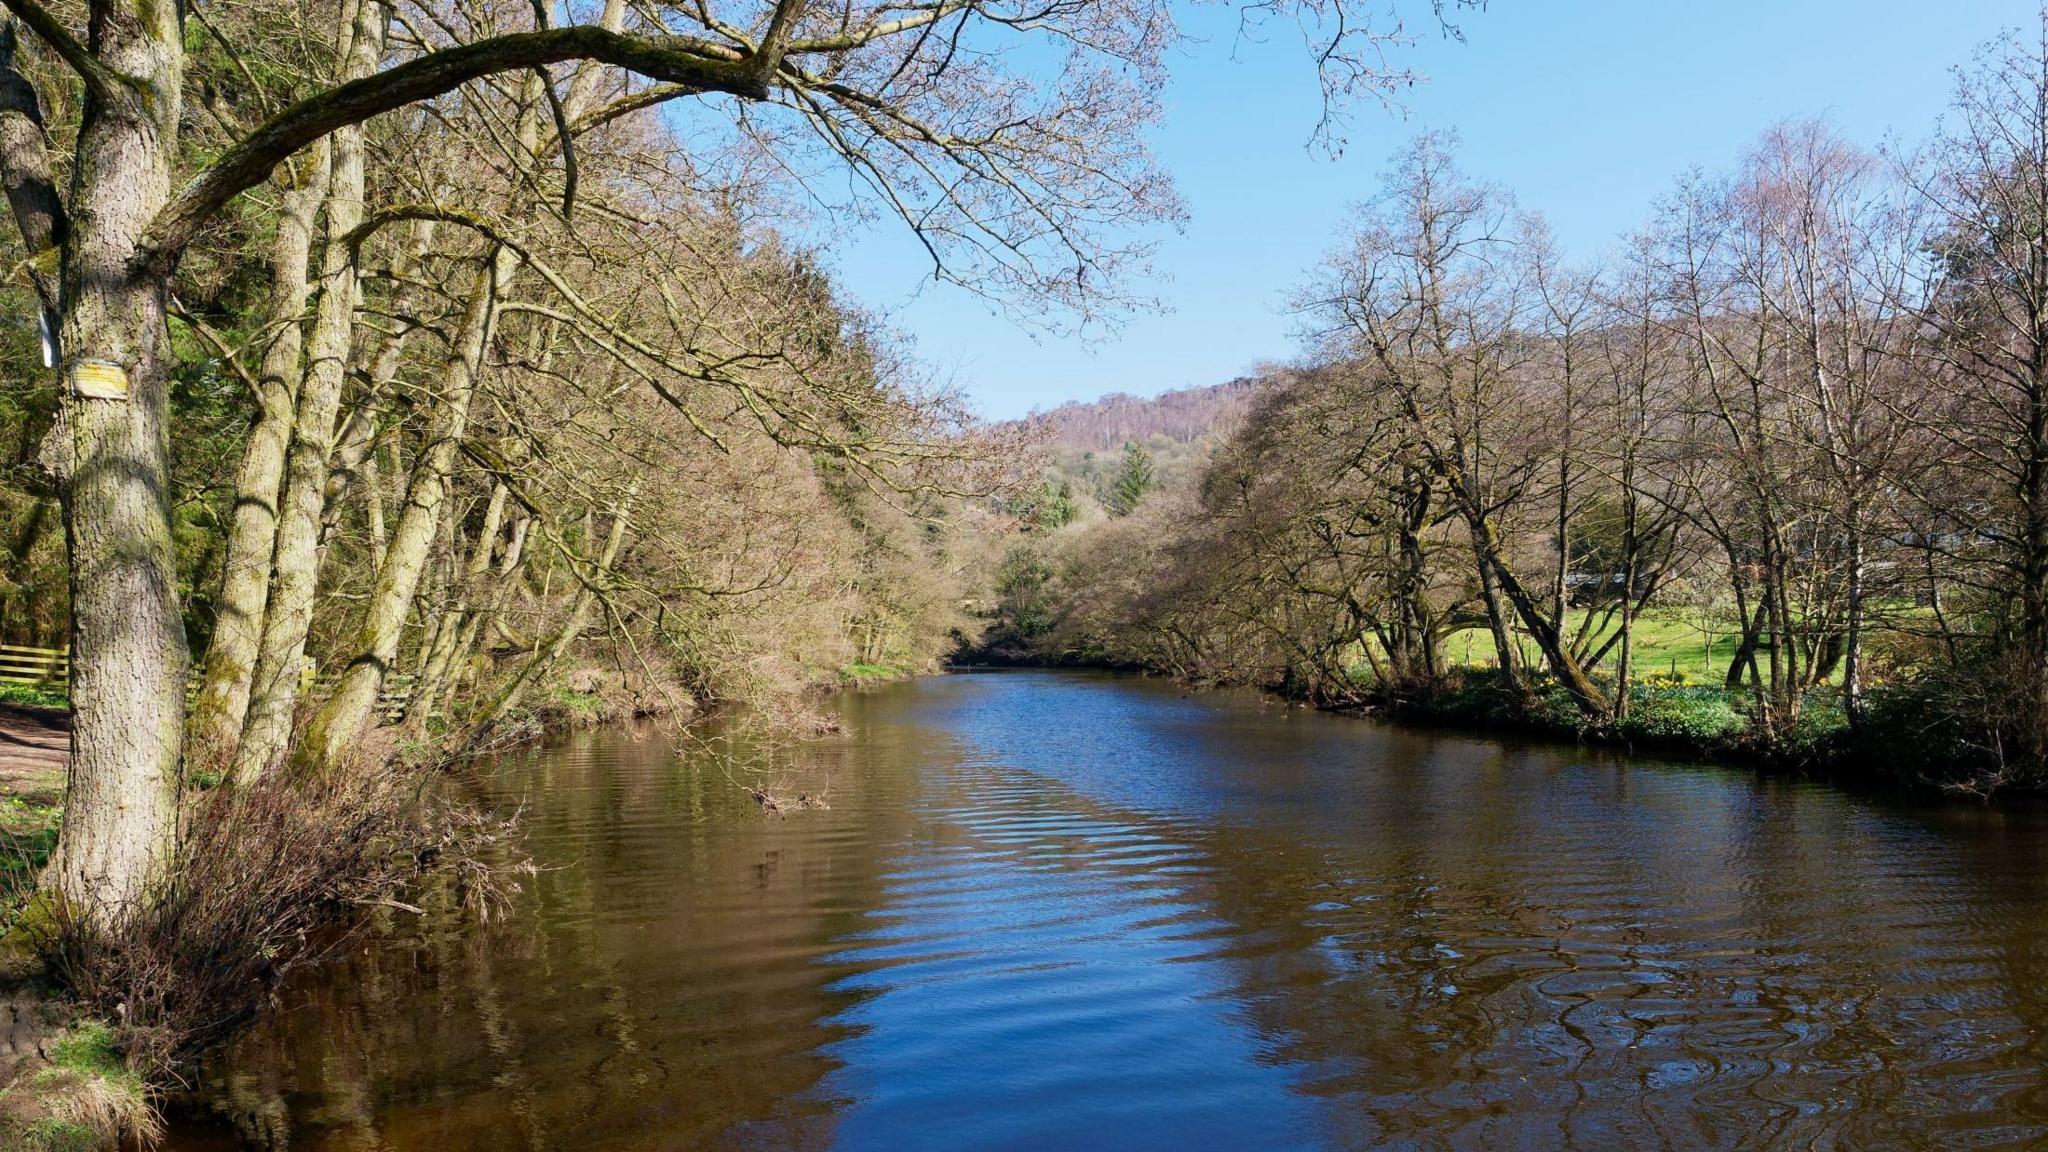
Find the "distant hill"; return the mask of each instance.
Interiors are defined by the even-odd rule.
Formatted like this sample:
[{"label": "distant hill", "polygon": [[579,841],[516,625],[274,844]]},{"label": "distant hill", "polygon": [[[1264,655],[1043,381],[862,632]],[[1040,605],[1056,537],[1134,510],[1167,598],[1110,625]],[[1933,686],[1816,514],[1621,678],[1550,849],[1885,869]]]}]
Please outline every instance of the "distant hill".
[{"label": "distant hill", "polygon": [[1119,450],[1127,441],[1148,444],[1158,438],[1177,444],[1194,444],[1239,414],[1261,381],[1254,377],[1245,377],[1218,384],[1168,391],[1147,399],[1120,392],[1090,402],[1072,402],[1025,418],[1020,424],[1045,433],[1048,448],[1061,457]]},{"label": "distant hill", "polygon": [[1234,424],[1264,380],[1260,377],[1243,377],[1220,384],[1174,390],[1147,399],[1120,392],[1093,401],[1069,403],[1015,422],[1032,431],[1045,448],[1048,480],[1066,485],[1076,498],[1099,509],[1104,505],[1126,443],[1141,444],[1152,457],[1156,487],[1169,490],[1195,482],[1218,441]]}]

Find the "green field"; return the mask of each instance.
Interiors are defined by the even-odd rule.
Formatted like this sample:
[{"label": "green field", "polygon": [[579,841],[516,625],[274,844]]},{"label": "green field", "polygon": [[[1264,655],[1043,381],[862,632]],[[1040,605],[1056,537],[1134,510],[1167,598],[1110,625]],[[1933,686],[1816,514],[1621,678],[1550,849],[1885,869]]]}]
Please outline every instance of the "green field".
[{"label": "green field", "polygon": [[[1652,609],[1636,620],[1632,649],[1633,674],[1639,676],[1657,672],[1678,675],[1695,682],[1719,681],[1739,641],[1730,631],[1716,631],[1711,637],[1699,627],[1697,619],[1690,613],[1672,609]],[[1490,664],[1493,654],[1492,638],[1484,626],[1455,631],[1446,642],[1445,655],[1455,664],[1484,666]],[[1542,657],[1534,641],[1524,636],[1520,642],[1525,665],[1539,663]],[[1569,628],[1577,630],[1585,613],[1575,610],[1569,614]],[[1607,630],[1618,626],[1618,615]]]}]

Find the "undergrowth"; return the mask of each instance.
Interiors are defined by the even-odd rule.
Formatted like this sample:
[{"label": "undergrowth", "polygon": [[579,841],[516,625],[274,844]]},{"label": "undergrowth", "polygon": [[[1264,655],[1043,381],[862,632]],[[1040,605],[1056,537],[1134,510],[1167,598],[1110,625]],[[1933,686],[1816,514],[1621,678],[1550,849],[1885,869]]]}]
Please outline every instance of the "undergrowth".
[{"label": "undergrowth", "polygon": [[[0,894],[25,891],[54,851],[63,811],[61,806],[38,804],[16,796],[0,797]],[[0,935],[11,921],[15,901],[7,901],[0,911]]]},{"label": "undergrowth", "polygon": [[4,941],[13,953],[37,959],[51,990],[39,994],[41,1009],[71,1020],[66,1031],[41,1047],[44,1065],[16,1067],[10,1083],[0,1083],[0,1148],[42,1151],[105,1147],[110,1133],[149,1136],[156,1130],[151,1090],[263,1006],[284,976],[345,946],[365,922],[365,906],[422,913],[402,897],[430,875],[459,905],[481,913],[499,906],[532,867],[515,845],[511,822],[448,799],[431,774],[388,760],[360,762],[315,778],[289,779],[281,772],[252,785],[216,788],[193,798],[174,878],[152,903],[129,916],[63,904],[34,884],[55,833],[53,814],[25,814],[19,801],[0,805],[0,829],[16,816],[34,828],[0,879],[11,912]]},{"label": "undergrowth", "polygon": [[0,1090],[0,1134],[8,1148],[28,1152],[96,1152],[126,1139],[147,1148],[160,1141],[163,1134],[150,1087],[123,1049],[118,1030],[104,1019],[89,1016],[75,1019],[40,1045],[40,1062]]},{"label": "undergrowth", "polygon": [[61,687],[42,686],[14,683],[0,683],[0,703],[8,703],[52,708],[69,709],[68,693]]},{"label": "undergrowth", "polygon": [[[1630,682],[1626,712],[1618,718],[1589,717],[1563,684],[1537,670],[1524,670],[1522,692],[1513,691],[1496,669],[1459,669],[1433,692],[1403,695],[1392,710],[1412,718],[1458,726],[1510,730],[1705,755],[1739,754],[1781,762],[1815,765],[1838,759],[1849,746],[1849,731],[1838,692],[1828,687],[1812,689],[1802,701],[1799,722],[1765,740],[1756,726],[1754,704],[1747,690],[1692,682],[1683,677],[1658,672]],[[1601,686],[1613,692],[1612,681]]]}]

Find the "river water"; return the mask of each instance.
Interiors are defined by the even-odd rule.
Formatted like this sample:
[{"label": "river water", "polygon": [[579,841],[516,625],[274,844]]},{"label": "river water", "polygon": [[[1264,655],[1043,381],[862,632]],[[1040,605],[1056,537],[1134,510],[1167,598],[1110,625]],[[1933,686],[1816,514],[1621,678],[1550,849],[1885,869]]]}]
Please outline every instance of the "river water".
[{"label": "river water", "polygon": [[[2035,813],[1911,806],[1739,771],[1407,729],[1285,708],[1253,694],[1191,694],[1163,682],[1074,673],[959,674],[842,696],[845,735],[805,743],[760,776],[727,748],[673,749],[621,729],[506,758],[488,776],[495,803],[523,809],[529,850],[543,866],[505,918],[484,926],[395,912],[346,958],[295,979],[278,1008],[200,1076],[208,1109],[178,1117],[172,1148],[435,1151],[749,1149],[1947,1148],[2048,1146],[2048,821]],[[740,784],[824,797],[825,809],[764,815]]]}]

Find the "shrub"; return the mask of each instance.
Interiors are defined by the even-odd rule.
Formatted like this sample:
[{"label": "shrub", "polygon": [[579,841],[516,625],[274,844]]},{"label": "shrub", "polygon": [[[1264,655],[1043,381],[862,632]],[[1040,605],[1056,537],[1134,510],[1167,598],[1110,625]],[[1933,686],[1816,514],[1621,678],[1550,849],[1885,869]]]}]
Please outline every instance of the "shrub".
[{"label": "shrub", "polygon": [[173,881],[155,902],[110,934],[98,927],[106,918],[52,903],[39,945],[52,974],[89,1009],[122,1021],[118,1039],[130,1065],[152,1081],[241,1021],[263,1003],[278,980],[300,965],[316,961],[348,941],[357,906],[379,905],[419,912],[396,897],[430,868],[451,870],[471,897],[494,899],[511,871],[528,869],[523,860],[493,866],[483,862],[510,831],[502,821],[440,799],[426,790],[427,774],[390,763],[359,761],[317,778],[293,780],[278,772],[252,785],[218,789],[202,796],[191,814]]},{"label": "shrub", "polygon": [[2002,755],[2003,735],[1982,706],[1981,693],[1973,684],[1959,688],[1940,677],[1933,677],[1876,687],[1864,696],[1863,726],[1847,749],[1858,759],[1882,766],[1889,774],[1970,793],[1988,793],[2022,780]]},{"label": "shrub", "polygon": [[1420,704],[1417,710],[1434,719],[1446,722],[1487,726],[1510,724],[1520,719],[1520,704],[1506,687],[1498,671],[1494,669],[1467,669],[1453,675],[1438,693]]},{"label": "shrub", "polygon": [[1652,681],[1631,684],[1628,714],[1613,725],[1616,734],[1630,740],[1712,750],[1732,744],[1744,731],[1746,724],[1731,695],[1724,689],[1703,685],[1686,685]]},{"label": "shrub", "polygon": [[1546,730],[1577,734],[1589,728],[1588,719],[1570,690],[1549,675],[1525,674],[1524,679],[1530,683],[1530,696],[1524,707],[1524,721]]}]

